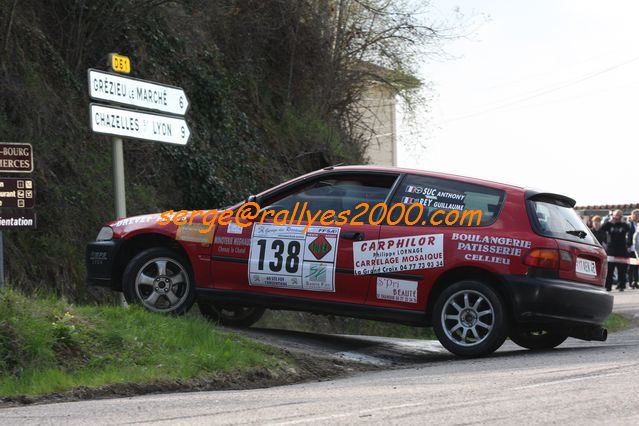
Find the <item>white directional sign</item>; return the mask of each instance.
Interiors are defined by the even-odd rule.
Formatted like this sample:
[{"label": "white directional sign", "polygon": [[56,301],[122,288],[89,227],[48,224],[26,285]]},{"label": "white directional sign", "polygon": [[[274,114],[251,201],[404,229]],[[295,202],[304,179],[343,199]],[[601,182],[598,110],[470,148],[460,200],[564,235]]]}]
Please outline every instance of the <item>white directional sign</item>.
[{"label": "white directional sign", "polygon": [[187,144],[190,137],[190,130],[185,120],[180,118],[136,111],[118,107],[106,106],[92,103],[90,106],[91,128],[93,132],[117,136],[183,145]]},{"label": "white directional sign", "polygon": [[88,69],[89,92],[90,98],[111,102],[178,115],[184,115],[188,108],[189,102],[183,89],[176,87],[109,73],[93,69]]}]

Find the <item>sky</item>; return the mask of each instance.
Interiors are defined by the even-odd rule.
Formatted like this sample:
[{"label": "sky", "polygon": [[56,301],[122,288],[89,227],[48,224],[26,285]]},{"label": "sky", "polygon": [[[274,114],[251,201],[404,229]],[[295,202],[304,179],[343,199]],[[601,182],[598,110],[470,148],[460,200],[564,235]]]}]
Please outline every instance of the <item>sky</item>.
[{"label": "sky", "polygon": [[427,111],[419,111],[413,118],[400,112],[398,123],[398,165],[475,177],[563,194],[574,198],[579,205],[639,202],[639,24],[639,1],[541,0],[532,1],[516,0],[433,0],[430,7],[434,17],[444,20],[452,17],[454,8],[458,6],[472,35],[443,43],[446,56],[421,60],[417,76],[424,82],[424,94],[430,98]]}]

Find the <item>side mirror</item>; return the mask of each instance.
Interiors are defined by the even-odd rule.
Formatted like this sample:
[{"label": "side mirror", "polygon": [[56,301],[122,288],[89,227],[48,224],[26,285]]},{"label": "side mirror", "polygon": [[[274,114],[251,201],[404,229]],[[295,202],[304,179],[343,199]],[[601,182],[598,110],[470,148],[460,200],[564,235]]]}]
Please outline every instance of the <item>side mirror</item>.
[{"label": "side mirror", "polygon": [[[245,203],[255,203],[259,205],[259,201],[257,196],[255,195],[249,195],[247,198]],[[249,207],[251,212],[252,212],[255,217],[251,218],[249,218],[245,217],[246,220],[251,221],[257,218],[258,213],[259,215],[259,210],[258,208],[255,212],[255,207]]]}]

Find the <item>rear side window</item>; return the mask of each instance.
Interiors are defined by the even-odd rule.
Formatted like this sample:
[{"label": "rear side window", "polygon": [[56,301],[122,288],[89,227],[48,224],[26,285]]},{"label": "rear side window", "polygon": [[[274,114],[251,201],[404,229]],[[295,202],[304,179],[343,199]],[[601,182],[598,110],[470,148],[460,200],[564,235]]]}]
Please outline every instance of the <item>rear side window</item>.
[{"label": "rear side window", "polygon": [[[424,207],[422,216],[417,221],[416,225],[427,226],[432,226],[430,220],[435,213],[442,210],[446,213],[452,210],[465,211],[479,210],[482,214],[478,226],[486,226],[495,222],[501,210],[505,196],[505,192],[494,188],[452,180],[416,175],[407,175],[401,184],[391,203],[401,203],[407,205],[418,203]],[[415,221],[415,216],[407,218],[409,222]],[[473,226],[477,226],[477,219],[472,219]],[[467,226],[466,222],[452,226]]]},{"label": "rear side window", "polygon": [[594,245],[598,245],[590,231],[580,218],[573,208],[565,205],[558,201],[554,203],[552,200],[540,201],[527,200],[529,213],[533,228],[539,234],[549,237],[578,242]]}]

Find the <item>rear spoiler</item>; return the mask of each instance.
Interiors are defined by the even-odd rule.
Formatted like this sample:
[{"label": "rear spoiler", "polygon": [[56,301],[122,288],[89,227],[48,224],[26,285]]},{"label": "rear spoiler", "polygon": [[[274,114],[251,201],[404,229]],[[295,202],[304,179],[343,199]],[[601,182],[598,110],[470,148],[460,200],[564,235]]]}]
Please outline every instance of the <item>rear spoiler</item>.
[{"label": "rear spoiler", "polygon": [[545,192],[541,192],[533,190],[527,190],[525,193],[526,200],[545,202],[557,205],[564,207],[574,208],[576,201],[573,199],[563,195]]}]

